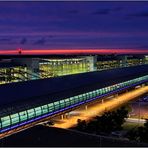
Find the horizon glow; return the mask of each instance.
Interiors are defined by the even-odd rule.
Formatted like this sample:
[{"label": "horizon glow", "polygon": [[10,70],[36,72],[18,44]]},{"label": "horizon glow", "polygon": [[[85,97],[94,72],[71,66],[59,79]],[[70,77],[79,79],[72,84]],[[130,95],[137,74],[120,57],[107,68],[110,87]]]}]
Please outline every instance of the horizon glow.
[{"label": "horizon glow", "polygon": [[49,55],[56,54],[54,55],[70,54],[148,54],[148,51],[144,50],[139,50],[129,49],[123,50],[125,49],[52,49],[54,50],[50,49],[41,49],[43,50],[37,49],[17,49],[15,50],[0,50],[0,54],[3,55]]}]

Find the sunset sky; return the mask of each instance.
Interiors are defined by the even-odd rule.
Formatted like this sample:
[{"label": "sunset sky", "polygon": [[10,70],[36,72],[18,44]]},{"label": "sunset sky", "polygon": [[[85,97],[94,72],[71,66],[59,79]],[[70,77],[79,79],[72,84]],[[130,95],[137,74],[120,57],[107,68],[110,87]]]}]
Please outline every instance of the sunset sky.
[{"label": "sunset sky", "polygon": [[0,2],[0,51],[12,50],[20,48],[30,50],[37,49],[39,50],[64,49],[70,50],[75,49],[108,49],[112,51],[119,49],[123,49],[128,52],[130,50],[140,51],[144,51],[148,52],[148,2],[83,2],[85,1],[77,2],[49,2]]}]

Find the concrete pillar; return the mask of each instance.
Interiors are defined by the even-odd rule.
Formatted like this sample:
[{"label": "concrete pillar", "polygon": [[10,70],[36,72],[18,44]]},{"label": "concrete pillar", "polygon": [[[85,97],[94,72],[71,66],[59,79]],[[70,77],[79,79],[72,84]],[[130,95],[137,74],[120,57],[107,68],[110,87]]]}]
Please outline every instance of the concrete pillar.
[{"label": "concrete pillar", "polygon": [[64,118],[68,119],[70,115],[68,114],[70,113],[65,113],[64,116]]},{"label": "concrete pillar", "polygon": [[86,106],[85,104],[85,110],[89,109],[88,108],[87,104]]},{"label": "concrete pillar", "polygon": [[119,97],[118,96],[118,92],[116,95],[115,93],[115,98]]},{"label": "concrete pillar", "polygon": [[63,120],[64,119],[64,115],[61,115],[61,119]]},{"label": "concrete pillar", "polygon": [[104,101],[102,98],[102,103],[103,105]]}]

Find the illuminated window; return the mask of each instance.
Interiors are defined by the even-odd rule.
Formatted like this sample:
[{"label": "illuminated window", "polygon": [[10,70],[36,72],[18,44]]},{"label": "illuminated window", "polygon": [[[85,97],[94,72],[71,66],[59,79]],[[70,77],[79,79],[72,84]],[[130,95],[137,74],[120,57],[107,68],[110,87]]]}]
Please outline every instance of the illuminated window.
[{"label": "illuminated window", "polygon": [[80,102],[79,101],[79,97],[78,96],[74,96],[75,102],[76,103]]},{"label": "illuminated window", "polygon": [[19,116],[17,112],[16,114],[10,115],[12,125],[13,124],[15,124],[19,122]]},{"label": "illuminated window", "polygon": [[42,113],[41,107],[37,107],[36,106],[35,111],[36,116],[40,116]]},{"label": "illuminated window", "polygon": [[81,95],[78,96],[79,98],[80,103],[82,100],[83,102],[83,96]]},{"label": "illuminated window", "polygon": [[48,104],[48,108],[49,112],[53,112],[54,110],[54,105],[55,104],[52,103]]},{"label": "illuminated window", "polygon": [[89,99],[89,93],[86,93],[86,99]]},{"label": "illuminated window", "polygon": [[2,118],[1,119],[2,128],[9,126],[10,126],[10,118],[11,117],[7,116]]},{"label": "illuminated window", "polygon": [[60,107],[63,108],[65,107],[65,103],[64,100],[61,100],[60,103]]},{"label": "illuminated window", "polygon": [[93,91],[92,94],[93,97],[96,97],[96,91]]},{"label": "illuminated window", "polygon": [[58,100],[57,102],[54,102],[54,106],[55,110],[56,110],[60,109],[60,105]]},{"label": "illuminated window", "polygon": [[68,106],[70,105],[70,99],[65,99],[64,102],[65,100],[65,105]]},{"label": "illuminated window", "polygon": [[86,93],[82,95],[84,101],[85,100],[87,99],[87,97]]},{"label": "illuminated window", "polygon": [[28,114],[28,118],[32,118],[35,117],[35,113],[34,109],[29,109],[31,110],[27,110]]},{"label": "illuminated window", "polygon": [[42,107],[42,113],[44,114],[48,113],[48,107],[49,106],[45,105],[43,106]]},{"label": "illuminated window", "polygon": [[21,121],[27,120],[27,112],[25,111],[21,112],[19,112],[20,120]]},{"label": "illuminated window", "polygon": [[92,92],[89,92],[89,97],[92,98],[93,96]]}]

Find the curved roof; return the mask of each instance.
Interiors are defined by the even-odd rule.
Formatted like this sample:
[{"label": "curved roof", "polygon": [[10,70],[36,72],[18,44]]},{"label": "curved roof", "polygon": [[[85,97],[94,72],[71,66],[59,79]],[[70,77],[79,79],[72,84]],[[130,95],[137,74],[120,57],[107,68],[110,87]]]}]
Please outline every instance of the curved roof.
[{"label": "curved roof", "polygon": [[77,74],[52,78],[42,79],[38,80],[34,80],[23,82],[12,83],[8,84],[0,85],[0,107],[3,108],[8,105],[9,106],[11,106],[16,103],[23,103],[27,101],[28,102],[33,103],[36,101],[42,102],[46,101],[50,102],[64,98],[69,97],[89,91],[118,83],[132,79],[136,78],[137,77],[143,76],[148,74],[148,65],[142,65],[140,66],[128,67],[109,70],[100,71],[96,72],[92,72]]}]

